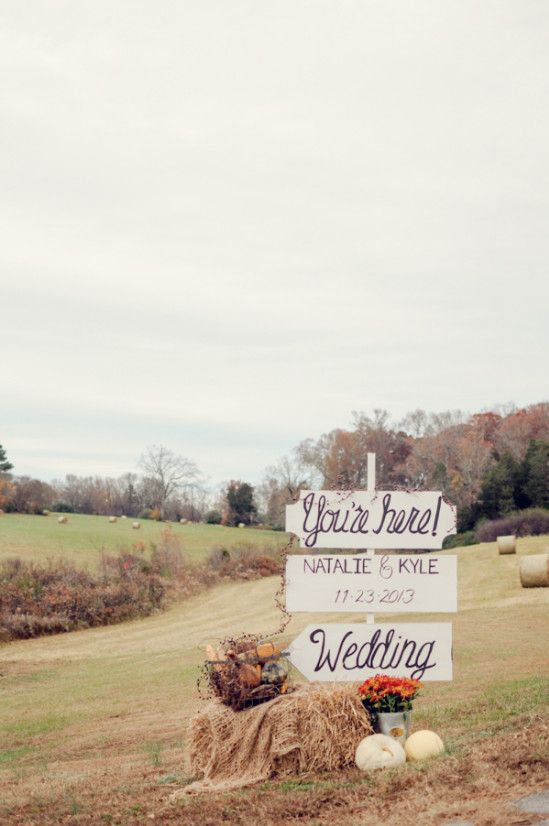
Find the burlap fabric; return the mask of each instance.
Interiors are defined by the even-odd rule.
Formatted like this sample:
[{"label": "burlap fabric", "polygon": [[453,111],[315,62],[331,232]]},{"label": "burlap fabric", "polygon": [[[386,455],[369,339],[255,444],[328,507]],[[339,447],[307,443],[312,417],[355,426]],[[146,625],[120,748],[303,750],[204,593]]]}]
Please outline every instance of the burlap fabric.
[{"label": "burlap fabric", "polygon": [[300,686],[290,694],[242,711],[235,711],[218,701],[210,701],[189,723],[189,746],[192,775],[203,775],[201,779],[175,793],[175,797],[187,794],[228,791],[275,777],[339,769],[353,764],[356,748],[361,739],[372,733],[371,725],[354,686],[338,685],[330,687]]}]

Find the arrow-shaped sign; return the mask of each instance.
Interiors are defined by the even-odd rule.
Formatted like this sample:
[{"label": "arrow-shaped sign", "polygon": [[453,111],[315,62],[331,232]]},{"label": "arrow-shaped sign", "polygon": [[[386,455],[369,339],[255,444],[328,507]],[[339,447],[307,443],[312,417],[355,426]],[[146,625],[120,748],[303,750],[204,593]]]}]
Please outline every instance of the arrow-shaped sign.
[{"label": "arrow-shaped sign", "polygon": [[456,508],[445,500],[440,492],[430,491],[301,491],[299,500],[286,507],[286,530],[298,535],[301,548],[341,548],[362,549],[369,548],[428,549],[441,548],[445,537],[456,532]]},{"label": "arrow-shaped sign", "polygon": [[361,681],[378,673],[429,681],[452,680],[452,623],[359,624],[309,625],[289,646],[290,660],[309,681]]}]

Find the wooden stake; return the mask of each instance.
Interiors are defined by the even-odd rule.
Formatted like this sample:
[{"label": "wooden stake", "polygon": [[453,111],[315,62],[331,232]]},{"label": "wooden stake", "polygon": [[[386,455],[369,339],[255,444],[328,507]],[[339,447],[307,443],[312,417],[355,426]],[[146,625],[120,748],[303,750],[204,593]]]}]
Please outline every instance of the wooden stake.
[{"label": "wooden stake", "polygon": [[[376,453],[367,453],[367,492],[374,492],[376,484]],[[367,549],[366,553],[368,558],[372,560],[372,563],[375,553],[375,549]],[[365,621],[369,624],[374,624],[374,614],[368,613]]]}]

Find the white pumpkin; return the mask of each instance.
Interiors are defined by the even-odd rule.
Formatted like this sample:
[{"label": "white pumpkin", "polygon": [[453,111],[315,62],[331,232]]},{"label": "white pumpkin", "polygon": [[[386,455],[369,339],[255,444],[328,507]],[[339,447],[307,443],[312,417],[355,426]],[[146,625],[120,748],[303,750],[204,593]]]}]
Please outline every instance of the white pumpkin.
[{"label": "white pumpkin", "polygon": [[428,730],[421,730],[413,733],[406,741],[405,746],[407,760],[414,761],[422,760],[434,757],[440,754],[444,751],[444,745],[441,739],[435,732]]},{"label": "white pumpkin", "polygon": [[368,771],[380,768],[386,768],[396,766],[404,763],[406,759],[405,752],[400,743],[392,737],[381,734],[374,734],[363,739],[359,744],[356,750],[355,757],[355,762],[358,768],[363,771]]}]

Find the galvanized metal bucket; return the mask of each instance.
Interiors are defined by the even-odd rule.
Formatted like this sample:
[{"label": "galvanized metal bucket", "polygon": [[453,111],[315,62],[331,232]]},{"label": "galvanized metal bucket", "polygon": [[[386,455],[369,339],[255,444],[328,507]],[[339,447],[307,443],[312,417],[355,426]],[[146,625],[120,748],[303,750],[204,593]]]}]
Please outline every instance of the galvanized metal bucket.
[{"label": "galvanized metal bucket", "polygon": [[404,746],[405,742],[408,737],[410,732],[411,717],[412,711],[410,710],[395,712],[376,712],[373,716],[373,721],[374,729],[378,732],[392,737],[398,741]]}]

